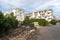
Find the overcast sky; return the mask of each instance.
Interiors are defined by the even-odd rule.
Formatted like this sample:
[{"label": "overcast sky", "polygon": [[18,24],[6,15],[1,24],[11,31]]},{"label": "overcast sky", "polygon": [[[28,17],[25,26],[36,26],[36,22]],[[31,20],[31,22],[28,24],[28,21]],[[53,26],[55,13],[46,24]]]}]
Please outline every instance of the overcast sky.
[{"label": "overcast sky", "polygon": [[13,8],[17,8],[15,7],[20,8],[25,10],[25,13],[33,12],[38,10],[51,9],[54,11],[55,12],[53,12],[56,17],[59,18],[60,18],[60,0],[0,0],[0,10],[4,12],[6,12]]}]

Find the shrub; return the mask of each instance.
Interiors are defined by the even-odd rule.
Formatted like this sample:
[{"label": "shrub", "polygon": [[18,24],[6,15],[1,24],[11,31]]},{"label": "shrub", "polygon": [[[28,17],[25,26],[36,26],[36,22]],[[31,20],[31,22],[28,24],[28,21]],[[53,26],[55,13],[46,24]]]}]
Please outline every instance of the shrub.
[{"label": "shrub", "polygon": [[26,17],[25,21],[24,19],[24,24],[28,25],[29,24],[34,22],[38,22],[40,26],[48,26],[49,25],[48,21],[47,21],[44,19],[30,19]]},{"label": "shrub", "polygon": [[9,33],[8,32],[10,28],[10,30],[16,28],[18,24],[18,22],[15,17],[9,14],[8,13],[5,17],[1,11],[0,13],[0,37],[1,35],[1,34],[5,33]]},{"label": "shrub", "polygon": [[40,26],[48,26],[49,25],[48,21],[47,21],[44,19],[37,19],[37,23],[38,22]]},{"label": "shrub", "polygon": [[15,17],[9,14],[5,16],[4,24],[3,24],[5,28],[6,26],[5,31],[6,32],[7,32],[11,29],[13,29],[17,27],[18,23],[18,22]]},{"label": "shrub", "polygon": [[57,21],[60,23],[60,20]]},{"label": "shrub", "polygon": [[55,25],[56,25],[57,21],[53,19],[53,20],[50,21],[50,24]]},{"label": "shrub", "polygon": [[30,19],[28,18],[30,17],[26,17],[24,21],[22,22],[26,25],[27,25],[31,23]]},{"label": "shrub", "polygon": [[3,13],[0,11],[0,36],[3,32],[4,34],[4,29],[3,25],[4,19]]},{"label": "shrub", "polygon": [[37,20],[35,19],[29,19],[29,17],[26,17],[24,21],[22,22],[26,25],[27,25],[31,24]]}]

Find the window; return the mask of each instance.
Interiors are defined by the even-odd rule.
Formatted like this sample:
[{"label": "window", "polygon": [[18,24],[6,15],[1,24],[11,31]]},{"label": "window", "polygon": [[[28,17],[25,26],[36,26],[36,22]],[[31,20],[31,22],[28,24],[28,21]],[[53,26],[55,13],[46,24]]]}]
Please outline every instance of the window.
[{"label": "window", "polygon": [[46,12],[48,10],[43,10]]},{"label": "window", "polygon": [[44,17],[47,18],[47,16]]},{"label": "window", "polygon": [[50,14],[49,12],[48,14]]},{"label": "window", "polygon": [[42,16],[44,15],[46,14],[42,14]]},{"label": "window", "polygon": [[38,12],[41,13],[41,11]]}]

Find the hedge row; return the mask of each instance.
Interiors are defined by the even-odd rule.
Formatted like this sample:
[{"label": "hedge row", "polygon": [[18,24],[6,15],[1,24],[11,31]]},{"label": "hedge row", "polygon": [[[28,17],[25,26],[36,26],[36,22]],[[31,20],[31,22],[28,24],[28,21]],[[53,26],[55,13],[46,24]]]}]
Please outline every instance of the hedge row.
[{"label": "hedge row", "polygon": [[[51,24],[54,25],[56,25],[57,21],[58,20],[53,19],[49,22],[44,19],[29,19],[29,17],[26,17],[24,21],[22,22],[27,25],[33,23],[34,22],[38,22],[40,26],[47,26]],[[60,21],[59,20],[59,22],[60,22]]]}]

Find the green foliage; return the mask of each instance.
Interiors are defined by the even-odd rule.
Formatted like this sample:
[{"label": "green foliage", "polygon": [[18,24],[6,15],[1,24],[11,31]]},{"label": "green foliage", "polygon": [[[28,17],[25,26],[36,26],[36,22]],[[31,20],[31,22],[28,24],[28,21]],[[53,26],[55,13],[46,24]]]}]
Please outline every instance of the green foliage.
[{"label": "green foliage", "polygon": [[24,21],[24,24],[28,25],[29,24],[34,22],[38,22],[40,26],[48,26],[49,25],[48,21],[47,21],[43,19],[29,19],[27,16]]},{"label": "green foliage", "polygon": [[29,19],[28,15],[23,22],[25,25],[28,25],[36,21],[36,19]]},{"label": "green foliage", "polygon": [[26,17],[24,21],[22,22],[26,25],[27,25],[31,23],[30,19],[28,18],[30,17]]},{"label": "green foliage", "polygon": [[57,21],[60,23],[60,20]]},{"label": "green foliage", "polygon": [[49,22],[53,25],[56,25],[57,21],[53,19],[54,20],[52,20]]},{"label": "green foliage", "polygon": [[19,22],[15,19],[17,18],[10,14],[7,14],[5,17],[1,11],[0,12],[0,35],[4,33],[8,33],[8,31],[17,27],[18,23]]},{"label": "green foliage", "polygon": [[0,34],[2,34],[4,30],[3,26],[4,18],[3,14],[0,10]]},{"label": "green foliage", "polygon": [[31,22],[36,22],[38,20],[36,19],[30,19]]},{"label": "green foliage", "polygon": [[40,26],[48,26],[49,25],[48,21],[47,21],[44,19],[37,19],[37,23],[38,22]]},{"label": "green foliage", "polygon": [[4,18],[3,14],[0,10],[0,25],[2,25]]},{"label": "green foliage", "polygon": [[5,15],[5,23],[6,21],[9,25],[10,26],[13,28],[17,27],[18,23],[19,22],[15,19],[17,18],[13,16],[9,14],[8,13],[7,18]]}]

